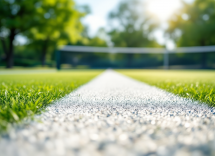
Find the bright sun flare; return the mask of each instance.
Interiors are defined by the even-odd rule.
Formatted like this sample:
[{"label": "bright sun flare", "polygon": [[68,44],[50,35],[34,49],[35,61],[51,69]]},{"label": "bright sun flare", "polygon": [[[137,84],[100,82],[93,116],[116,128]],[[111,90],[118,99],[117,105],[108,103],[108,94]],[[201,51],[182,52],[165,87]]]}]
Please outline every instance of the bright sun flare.
[{"label": "bright sun flare", "polygon": [[147,11],[151,14],[152,14],[157,17],[162,21],[166,21],[180,6],[180,1],[178,0],[148,0],[147,5]]}]

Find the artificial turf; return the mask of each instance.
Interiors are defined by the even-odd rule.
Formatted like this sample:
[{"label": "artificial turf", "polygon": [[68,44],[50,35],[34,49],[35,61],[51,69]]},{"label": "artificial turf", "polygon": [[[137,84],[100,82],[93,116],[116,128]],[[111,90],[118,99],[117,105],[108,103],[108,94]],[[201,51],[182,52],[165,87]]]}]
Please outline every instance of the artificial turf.
[{"label": "artificial turf", "polygon": [[5,131],[11,124],[19,122],[25,118],[33,117],[36,114],[40,113],[44,108],[55,100],[60,98],[64,96],[72,91],[81,85],[87,82],[102,72],[101,70],[87,70],[85,71],[59,72],[42,74],[31,74],[9,75],[0,75],[0,132]]},{"label": "artificial turf", "polygon": [[116,70],[119,72],[123,74],[138,80],[160,88],[173,93],[182,97],[188,98],[206,103],[210,106],[211,106],[215,107],[215,71],[193,70],[174,70],[176,71],[171,70],[167,71],[161,70]]}]

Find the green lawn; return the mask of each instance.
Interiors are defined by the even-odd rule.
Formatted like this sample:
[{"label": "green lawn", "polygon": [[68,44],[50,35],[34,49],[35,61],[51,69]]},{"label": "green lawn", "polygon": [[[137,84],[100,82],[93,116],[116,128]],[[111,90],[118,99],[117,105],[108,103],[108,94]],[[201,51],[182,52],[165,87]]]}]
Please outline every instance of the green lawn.
[{"label": "green lawn", "polygon": [[169,70],[171,71],[157,70],[116,70],[119,72],[123,74],[138,80],[163,89],[167,91],[183,97],[201,101],[201,102],[205,102],[211,106],[215,106],[215,71],[190,70],[183,71],[177,70],[179,71],[175,71]]},{"label": "green lawn", "polygon": [[3,131],[7,129],[9,125],[14,124],[12,123],[17,123],[23,119],[26,118],[32,117],[36,114],[40,113],[47,105],[53,102],[53,101],[62,97],[69,93],[81,85],[87,82],[102,72],[102,70],[76,70],[78,71],[47,73],[36,74],[4,75],[0,75],[0,131]]},{"label": "green lawn", "polygon": [[[102,70],[78,70],[74,71],[67,71],[51,73],[30,74],[0,75],[0,131],[3,131],[7,129],[9,125],[20,122],[23,119],[32,117],[36,114],[40,113],[47,105],[69,93],[81,85],[87,82],[102,72]],[[139,80],[166,90],[173,93],[183,97],[189,98],[207,103],[211,106],[215,106],[215,71],[194,71],[190,70],[184,71],[173,71],[151,70],[116,70],[119,72],[135,79]]]}]

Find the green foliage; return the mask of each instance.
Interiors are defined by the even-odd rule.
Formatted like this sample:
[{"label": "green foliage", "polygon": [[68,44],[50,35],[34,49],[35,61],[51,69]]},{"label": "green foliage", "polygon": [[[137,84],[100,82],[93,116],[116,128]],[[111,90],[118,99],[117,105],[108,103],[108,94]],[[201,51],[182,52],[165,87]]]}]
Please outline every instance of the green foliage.
[{"label": "green foliage", "polygon": [[7,130],[8,126],[14,123],[17,123],[26,118],[32,117],[36,114],[40,113],[43,109],[55,100],[59,99],[90,80],[102,72],[100,71],[74,71],[70,72],[62,72],[46,74],[35,74],[13,75],[1,75],[0,80],[0,131]]},{"label": "green foliage", "polygon": [[82,38],[82,40],[79,40],[79,41],[75,43],[71,43],[71,45],[84,46],[90,46],[103,47],[107,47],[107,44],[103,36],[106,35],[107,35],[105,30],[104,28],[100,28],[97,32],[95,36],[93,36],[93,37],[89,35],[89,30],[88,26],[85,26],[81,34]]},{"label": "green foliage", "polygon": [[42,24],[40,20],[43,15],[40,11],[39,12],[38,5],[43,1],[41,0],[1,0],[0,3],[0,38],[2,46],[1,45],[3,52],[4,50],[5,59],[7,63],[7,68],[12,68],[13,66],[14,47],[14,43],[15,37],[16,35],[24,32],[35,26],[39,26]]},{"label": "green foliage", "polygon": [[38,4],[43,0],[1,0],[0,3],[0,21],[1,21],[0,25],[1,31],[4,31],[4,29],[7,29],[5,33],[11,29],[15,29],[15,33],[23,32],[23,31],[27,30],[33,26],[41,24],[40,23],[40,16],[42,16],[38,9],[34,9],[37,8],[37,4]]},{"label": "green foliage", "polygon": [[183,97],[188,98],[206,103],[210,106],[211,106],[215,107],[215,72],[213,71],[172,71],[150,70],[120,70],[121,73],[131,77],[138,80],[145,82],[149,84],[163,89],[167,91]]},{"label": "green foliage", "polygon": [[96,36],[96,37],[91,38],[89,41],[88,45],[91,46],[103,47],[107,47],[106,41],[105,41],[102,39]]},{"label": "green foliage", "polygon": [[213,0],[196,0],[192,3],[183,3],[183,6],[181,10],[172,16],[172,17],[169,21],[169,27],[167,31],[167,34],[169,34],[171,38],[175,40],[178,46],[198,46],[215,45],[215,31],[214,27],[215,23],[215,1]]},{"label": "green foliage", "polygon": [[109,14],[110,24],[112,25],[112,29],[110,33],[111,39],[114,44],[114,46],[119,47],[159,47],[159,46],[154,39],[150,39],[149,37],[151,32],[155,29],[157,25],[158,24],[151,20],[150,21],[150,17],[143,11],[142,6],[143,8],[143,3],[139,0],[123,0],[119,5],[117,9],[118,10],[113,11]]},{"label": "green foliage", "polygon": [[40,6],[40,11],[44,16],[39,20],[44,24],[39,27],[34,27],[29,31],[28,38],[33,40],[33,42],[39,41],[43,42],[48,40],[50,43],[51,41],[50,45],[55,43],[58,46],[67,44],[69,42],[75,42],[81,38],[80,34],[83,28],[82,24],[81,24],[80,20],[84,15],[84,13],[79,12],[75,7],[73,0],[43,0],[43,1]]},{"label": "green foliage", "polygon": [[76,42],[82,38],[80,34],[83,28],[80,20],[85,14],[78,11],[73,0],[0,0],[0,31],[2,46],[1,46],[5,53],[7,63],[7,67],[10,68],[13,66],[13,56],[14,40],[16,35],[19,34],[26,36],[29,44],[31,48],[36,50],[42,60],[43,65],[45,64],[46,56],[48,52],[53,52],[55,48],[59,47],[60,45],[64,45],[70,42]]},{"label": "green foliage", "polygon": [[65,45],[69,42],[74,43],[82,39],[81,33],[83,30],[83,25],[82,25],[80,20],[85,14],[78,11],[75,7],[74,1],[72,0],[51,0],[53,1],[47,0],[43,1],[40,5],[40,11],[45,16],[41,17],[40,22],[43,23],[41,26],[37,26],[33,27],[28,31],[25,34],[28,38],[30,42],[30,46],[37,50],[37,51],[41,53],[43,64],[44,66],[47,53],[54,52],[54,49],[58,48],[60,46]]}]

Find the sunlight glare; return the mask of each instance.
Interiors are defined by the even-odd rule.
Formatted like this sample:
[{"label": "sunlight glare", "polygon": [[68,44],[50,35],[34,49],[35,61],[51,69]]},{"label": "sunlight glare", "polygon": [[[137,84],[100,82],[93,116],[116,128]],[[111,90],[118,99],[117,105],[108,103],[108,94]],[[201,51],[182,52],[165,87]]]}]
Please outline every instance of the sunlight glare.
[{"label": "sunlight glare", "polygon": [[164,21],[168,20],[169,17],[178,9],[179,9],[181,4],[179,0],[148,0],[147,5],[147,11],[154,16],[156,16],[159,20]]}]

